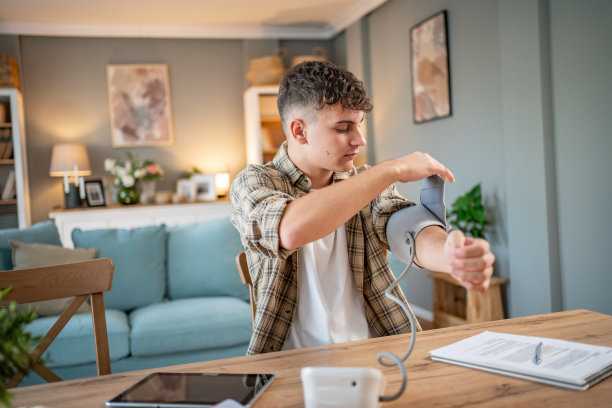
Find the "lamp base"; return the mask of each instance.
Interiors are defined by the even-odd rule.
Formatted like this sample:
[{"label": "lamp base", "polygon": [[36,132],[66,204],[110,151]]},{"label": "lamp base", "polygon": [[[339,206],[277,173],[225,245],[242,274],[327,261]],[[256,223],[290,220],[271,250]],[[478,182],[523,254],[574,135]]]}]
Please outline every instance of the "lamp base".
[{"label": "lamp base", "polygon": [[64,194],[65,204],[64,206],[66,209],[82,207],[83,203],[80,197],[80,192],[78,187],[71,183],[69,185],[69,192]]}]

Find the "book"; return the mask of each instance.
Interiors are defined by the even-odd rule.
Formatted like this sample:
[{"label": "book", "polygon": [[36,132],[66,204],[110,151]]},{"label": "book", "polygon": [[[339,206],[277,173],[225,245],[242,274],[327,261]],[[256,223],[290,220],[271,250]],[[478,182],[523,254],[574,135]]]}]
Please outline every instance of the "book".
[{"label": "book", "polygon": [[10,170],[9,174],[8,175],[7,180],[2,193],[1,199],[5,200],[8,199],[13,199],[15,194],[16,183],[15,178],[15,174],[14,170]]},{"label": "book", "polygon": [[487,331],[441,348],[430,351],[430,356],[434,360],[534,381],[575,390],[585,390],[612,375],[612,348],[549,338],[515,335]]},{"label": "book", "polygon": [[1,129],[0,130],[0,158],[2,158],[6,149],[7,143],[8,145],[9,137],[10,133],[6,133],[11,131],[7,129]]},{"label": "book", "polygon": [[13,143],[11,139],[9,138],[7,142],[6,140],[6,145],[1,158],[4,159],[9,159],[13,158]]}]

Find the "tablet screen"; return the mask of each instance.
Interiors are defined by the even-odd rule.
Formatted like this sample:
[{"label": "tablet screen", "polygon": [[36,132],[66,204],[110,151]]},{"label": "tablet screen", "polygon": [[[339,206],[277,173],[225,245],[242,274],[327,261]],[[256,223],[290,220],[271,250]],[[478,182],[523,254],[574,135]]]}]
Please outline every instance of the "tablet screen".
[{"label": "tablet screen", "polygon": [[230,374],[224,373],[220,374],[200,373],[153,373],[146,377],[106,403],[107,406],[160,407],[210,407],[226,399],[231,399],[249,407],[253,402],[269,384],[273,379],[275,375],[267,374]]}]

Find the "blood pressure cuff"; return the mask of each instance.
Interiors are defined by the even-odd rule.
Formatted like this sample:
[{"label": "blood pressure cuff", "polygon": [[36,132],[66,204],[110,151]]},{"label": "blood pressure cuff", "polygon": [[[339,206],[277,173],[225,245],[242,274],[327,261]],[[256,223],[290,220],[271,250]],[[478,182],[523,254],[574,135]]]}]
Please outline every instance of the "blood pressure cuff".
[{"label": "blood pressure cuff", "polygon": [[[387,240],[392,253],[398,259],[407,264],[411,263],[414,252],[413,243],[420,231],[427,226],[436,225],[441,227],[446,231],[448,228],[446,221],[444,197],[444,182],[441,177],[437,175],[421,180],[421,187],[420,196],[421,204],[405,208],[396,212],[392,215],[387,223],[386,232]],[[413,239],[409,239],[407,234],[410,234]]]}]

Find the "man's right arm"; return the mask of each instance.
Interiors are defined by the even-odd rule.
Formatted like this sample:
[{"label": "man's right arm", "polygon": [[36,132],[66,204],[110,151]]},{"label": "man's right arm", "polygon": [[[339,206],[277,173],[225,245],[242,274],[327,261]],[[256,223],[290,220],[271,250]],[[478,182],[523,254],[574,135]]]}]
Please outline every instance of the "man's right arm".
[{"label": "man's right arm", "polygon": [[291,250],[326,236],[337,229],[369,203],[387,187],[396,182],[407,182],[420,180],[435,174],[454,182],[454,176],[446,167],[427,154],[417,152],[400,158],[383,162],[359,174],[306,195],[290,202],[286,205],[280,221],[279,234],[280,244],[283,248]]}]

